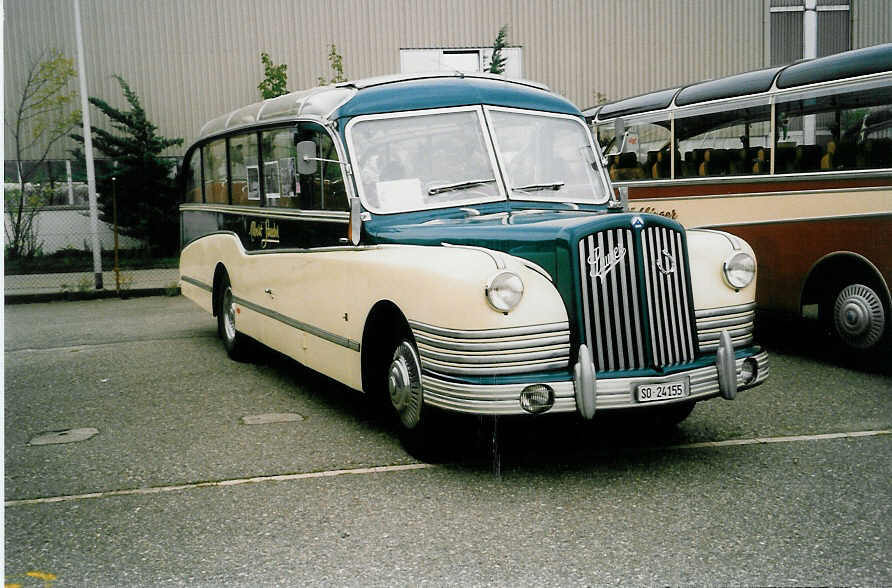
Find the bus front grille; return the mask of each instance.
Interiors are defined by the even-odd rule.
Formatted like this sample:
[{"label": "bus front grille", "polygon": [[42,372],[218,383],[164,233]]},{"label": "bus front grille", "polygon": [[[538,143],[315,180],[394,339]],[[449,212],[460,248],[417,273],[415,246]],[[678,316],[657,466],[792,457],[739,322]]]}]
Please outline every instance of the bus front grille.
[{"label": "bus front grille", "polygon": [[579,248],[585,338],[597,371],[611,371],[670,366],[691,361],[695,355],[695,330],[693,326],[692,300],[688,285],[688,267],[681,233],[665,227],[647,227],[638,234],[627,228],[608,229],[580,239]]}]

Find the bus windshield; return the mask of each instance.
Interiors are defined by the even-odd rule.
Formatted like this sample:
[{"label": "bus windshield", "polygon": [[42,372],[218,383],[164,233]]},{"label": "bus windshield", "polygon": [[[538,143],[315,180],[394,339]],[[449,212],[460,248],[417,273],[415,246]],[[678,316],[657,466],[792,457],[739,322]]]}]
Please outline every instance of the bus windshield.
[{"label": "bus windshield", "polygon": [[596,170],[594,152],[586,127],[576,119],[536,113],[492,109],[489,113],[493,128],[499,156],[505,170],[511,198],[521,200],[544,200],[566,202],[603,202],[606,198]]},{"label": "bus windshield", "polygon": [[351,151],[356,159],[361,193],[369,209],[380,212],[399,212],[501,199],[503,195],[491,147],[484,138],[483,120],[478,110],[460,110],[409,116],[379,117],[362,120],[352,125],[349,132]]},{"label": "bus windshield", "polygon": [[348,127],[348,141],[355,160],[361,195],[368,208],[374,212],[391,213],[504,200],[507,195],[516,200],[598,203],[606,201],[606,194],[598,176],[592,144],[583,121],[568,117],[501,109],[486,109],[486,115],[479,106],[395,115],[380,115],[359,119]]}]

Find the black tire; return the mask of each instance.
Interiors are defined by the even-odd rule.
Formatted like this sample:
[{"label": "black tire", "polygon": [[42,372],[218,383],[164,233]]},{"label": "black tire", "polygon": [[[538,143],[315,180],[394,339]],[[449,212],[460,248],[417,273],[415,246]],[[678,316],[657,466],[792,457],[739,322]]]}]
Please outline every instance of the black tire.
[{"label": "black tire", "polygon": [[644,409],[644,413],[640,415],[639,422],[649,427],[653,427],[657,429],[669,429],[673,428],[682,422],[691,414],[695,407],[696,402],[681,402],[659,407],[649,407]]},{"label": "black tire", "polygon": [[216,310],[218,325],[218,333],[230,358],[237,361],[244,361],[248,359],[249,353],[249,339],[236,329],[236,318],[237,314],[232,292],[231,285],[228,275],[224,273],[220,283],[220,290],[216,298],[218,306]]}]

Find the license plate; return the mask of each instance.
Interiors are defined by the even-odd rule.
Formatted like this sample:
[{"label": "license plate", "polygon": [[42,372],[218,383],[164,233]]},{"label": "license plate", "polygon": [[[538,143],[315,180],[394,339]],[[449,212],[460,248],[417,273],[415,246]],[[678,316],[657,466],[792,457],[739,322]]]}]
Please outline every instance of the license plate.
[{"label": "license plate", "polygon": [[636,390],[636,398],[639,403],[653,402],[688,397],[688,384],[687,379],[681,379],[660,383],[640,384]]}]

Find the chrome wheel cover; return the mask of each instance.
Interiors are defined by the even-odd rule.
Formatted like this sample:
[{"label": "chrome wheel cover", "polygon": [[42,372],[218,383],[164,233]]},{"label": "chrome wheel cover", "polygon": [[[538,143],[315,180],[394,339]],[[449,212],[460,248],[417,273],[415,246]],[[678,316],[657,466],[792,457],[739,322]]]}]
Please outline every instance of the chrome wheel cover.
[{"label": "chrome wheel cover", "polygon": [[400,419],[402,425],[409,429],[415,428],[420,421],[423,395],[420,375],[421,371],[417,354],[411,342],[403,340],[395,350],[388,371],[388,387],[391,403]]},{"label": "chrome wheel cover", "polygon": [[885,314],[882,302],[877,294],[869,287],[859,284],[854,284],[848,286],[840,292],[835,302],[833,316],[835,328],[841,339],[850,346],[861,349],[866,349],[876,344],[882,337],[885,326]]},{"label": "chrome wheel cover", "polygon": [[223,330],[226,342],[233,342],[236,336],[235,319],[236,312],[231,288],[227,287],[223,294],[221,307],[221,311],[223,316]]}]

